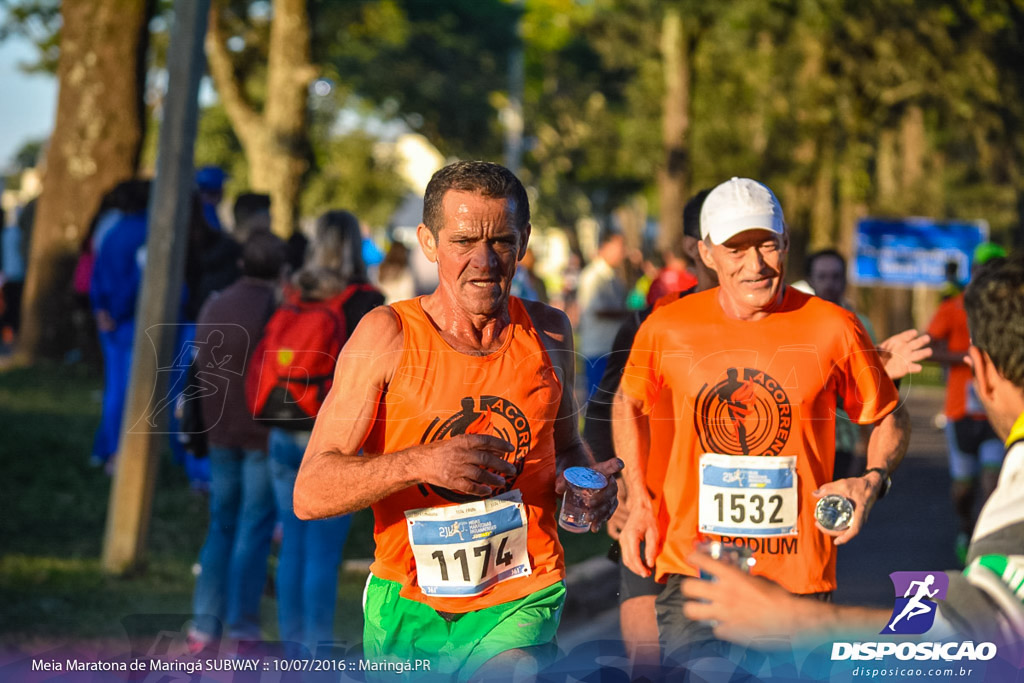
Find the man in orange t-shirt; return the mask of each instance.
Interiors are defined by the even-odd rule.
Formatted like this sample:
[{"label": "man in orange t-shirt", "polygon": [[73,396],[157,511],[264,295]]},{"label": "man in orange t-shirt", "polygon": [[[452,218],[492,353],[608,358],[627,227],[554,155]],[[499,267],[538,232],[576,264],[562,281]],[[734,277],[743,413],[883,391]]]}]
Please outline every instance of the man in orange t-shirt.
[{"label": "man in orange t-shirt", "polygon": [[[791,592],[827,598],[835,588],[836,546],[848,542],[860,531],[874,502],[889,486],[889,476],[905,453],[910,428],[896,391],[870,339],[854,315],[833,304],[783,285],[788,236],[781,208],[771,190],[754,180],[734,178],[711,191],[702,207],[700,256],[718,275],[720,287],[689,296],[653,312],[638,331],[614,406],[613,421],[616,451],[625,462],[624,476],[630,499],[630,515],[619,537],[625,564],[643,576],[654,572],[667,585],[657,600],[659,628],[667,655],[713,637],[709,625],[684,618],[680,585],[699,573],[685,559],[699,538],[707,537],[750,550],[756,562],[752,572],[775,580]],[[852,421],[876,425],[868,446],[866,473],[833,482],[836,396],[840,396]],[[654,514],[649,497],[633,495],[644,490],[645,454],[661,430],[671,430],[671,449],[661,500],[664,521]],[[831,533],[816,524],[814,510],[818,497],[839,493],[854,502],[854,516],[846,530]],[[672,406],[665,420],[665,403]]]},{"label": "man in orange t-shirt", "polygon": [[[942,363],[947,369],[944,411],[953,505],[958,519],[958,531],[955,548],[960,562],[964,563],[975,520],[976,496],[984,503],[996,487],[1004,453],[1003,444],[988,422],[984,409],[976,394],[972,369],[964,361],[971,343],[963,291],[942,302],[929,325],[928,333],[933,339],[933,359]],[[984,243],[975,251],[974,262],[975,268],[996,257],[1005,256],[1005,251],[996,245]]]},{"label": "man in orange t-shirt", "polygon": [[615,475],[623,465],[616,459],[596,464],[579,437],[573,390],[575,357],[569,320],[557,309],[509,296],[516,265],[525,253],[530,233],[528,198],[521,182],[506,168],[486,162],[456,162],[435,173],[425,190],[423,222],[416,233],[425,256],[437,266],[440,285],[432,294],[370,311],[360,322],[338,359],[333,385],[319,414],[294,487],[295,514],[302,519],[330,517],[373,506],[375,558],[364,596],[364,655],[373,662],[400,666],[429,659],[430,672],[464,680],[477,673],[503,678],[538,665],[541,652],[550,652],[564,602],[564,560],[556,529],[555,506],[565,486],[565,468],[588,465],[608,477],[610,483],[591,497],[592,531],[596,531],[616,506]]}]

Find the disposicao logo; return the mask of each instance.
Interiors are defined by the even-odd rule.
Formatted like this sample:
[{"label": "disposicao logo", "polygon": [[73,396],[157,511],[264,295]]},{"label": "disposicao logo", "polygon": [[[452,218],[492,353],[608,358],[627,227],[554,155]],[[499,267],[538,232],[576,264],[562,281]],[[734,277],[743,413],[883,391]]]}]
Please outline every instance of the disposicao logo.
[{"label": "disposicao logo", "polygon": [[919,572],[903,571],[890,573],[890,578],[895,588],[895,602],[890,620],[880,633],[884,635],[901,634],[923,634],[932,627],[937,610],[937,601],[945,599],[950,578],[943,572]]},{"label": "disposicao logo", "polygon": [[[918,572],[902,571],[889,574],[896,594],[892,614],[880,635],[920,635],[932,628],[938,609],[938,601],[945,599],[949,585],[949,578],[944,572]],[[989,642],[916,642],[834,642],[831,654],[831,660],[878,660],[892,656],[900,660],[985,661],[994,658],[997,653],[996,645]]]}]

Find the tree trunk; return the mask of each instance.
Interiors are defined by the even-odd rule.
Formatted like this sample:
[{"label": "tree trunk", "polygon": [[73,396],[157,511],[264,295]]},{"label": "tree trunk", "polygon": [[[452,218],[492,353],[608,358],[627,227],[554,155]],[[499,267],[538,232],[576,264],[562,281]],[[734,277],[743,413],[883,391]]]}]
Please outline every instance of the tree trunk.
[{"label": "tree trunk", "polygon": [[267,96],[262,112],[258,112],[245,96],[243,87],[232,65],[220,17],[221,5],[212,6],[206,45],[213,81],[244,152],[249,166],[252,189],[271,194],[272,231],[283,237],[289,237],[295,229],[302,178],[308,168],[309,146],[307,137],[308,87],[317,74],[311,62],[311,29],[306,0],[274,0],[268,59]]},{"label": "tree trunk", "polygon": [[921,211],[927,209],[919,192],[924,172],[924,162],[927,143],[923,110],[917,105],[911,105],[906,109],[901,120],[900,133],[901,187],[901,195],[910,205],[904,208],[910,211]]},{"label": "tree trunk", "polygon": [[819,143],[820,152],[817,159],[817,168],[812,199],[811,216],[811,243],[809,251],[837,247],[837,241],[835,195],[835,148],[832,140],[827,137]]},{"label": "tree trunk", "polygon": [[876,209],[880,209],[885,212],[893,212],[892,205],[897,201],[898,191],[896,171],[896,139],[895,132],[888,128],[883,128],[879,135],[876,162],[875,185],[877,189],[877,196]]},{"label": "tree trunk", "polygon": [[103,195],[117,183],[135,176],[144,133],[143,77],[152,4],[147,0],[65,0],[62,6],[61,51],[58,69],[59,91],[56,120],[45,162],[45,177],[34,224],[24,299],[25,318],[18,351],[27,362],[41,356],[58,357],[65,349],[66,332],[62,332],[63,321],[67,320],[68,292],[76,254]]},{"label": "tree trunk", "polygon": [[675,9],[667,9],[663,18],[661,44],[665,83],[665,93],[663,103],[663,138],[664,162],[658,176],[660,222],[659,245],[664,249],[682,239],[682,210],[685,205],[689,171],[689,131],[690,83],[691,77],[688,40],[680,13]]}]

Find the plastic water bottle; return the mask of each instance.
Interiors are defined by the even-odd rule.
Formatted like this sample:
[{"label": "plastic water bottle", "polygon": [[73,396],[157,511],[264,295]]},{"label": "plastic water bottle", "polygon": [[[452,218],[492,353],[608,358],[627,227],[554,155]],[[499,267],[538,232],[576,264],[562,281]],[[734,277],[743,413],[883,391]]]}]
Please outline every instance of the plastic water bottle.
[{"label": "plastic water bottle", "polygon": [[818,523],[824,528],[831,531],[840,531],[846,529],[852,521],[855,506],[853,501],[843,496],[831,494],[825,496],[818,501],[815,510],[815,517]]}]

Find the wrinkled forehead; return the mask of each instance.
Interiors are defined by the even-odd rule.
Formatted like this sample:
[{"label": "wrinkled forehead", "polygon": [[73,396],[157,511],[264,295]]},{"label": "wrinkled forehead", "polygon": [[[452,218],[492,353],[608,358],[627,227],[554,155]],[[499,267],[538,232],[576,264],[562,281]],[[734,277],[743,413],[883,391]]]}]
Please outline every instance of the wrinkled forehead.
[{"label": "wrinkled forehead", "polygon": [[786,237],[768,229],[756,228],[752,228],[738,233],[727,240],[720,245],[729,249],[733,249],[760,245],[769,242],[773,242],[781,247],[786,244]]},{"label": "wrinkled forehead", "polygon": [[505,197],[490,197],[475,191],[449,190],[442,199],[443,227],[457,229],[485,225],[489,227],[497,227],[514,230],[518,227],[515,225],[516,203],[514,199]]}]

